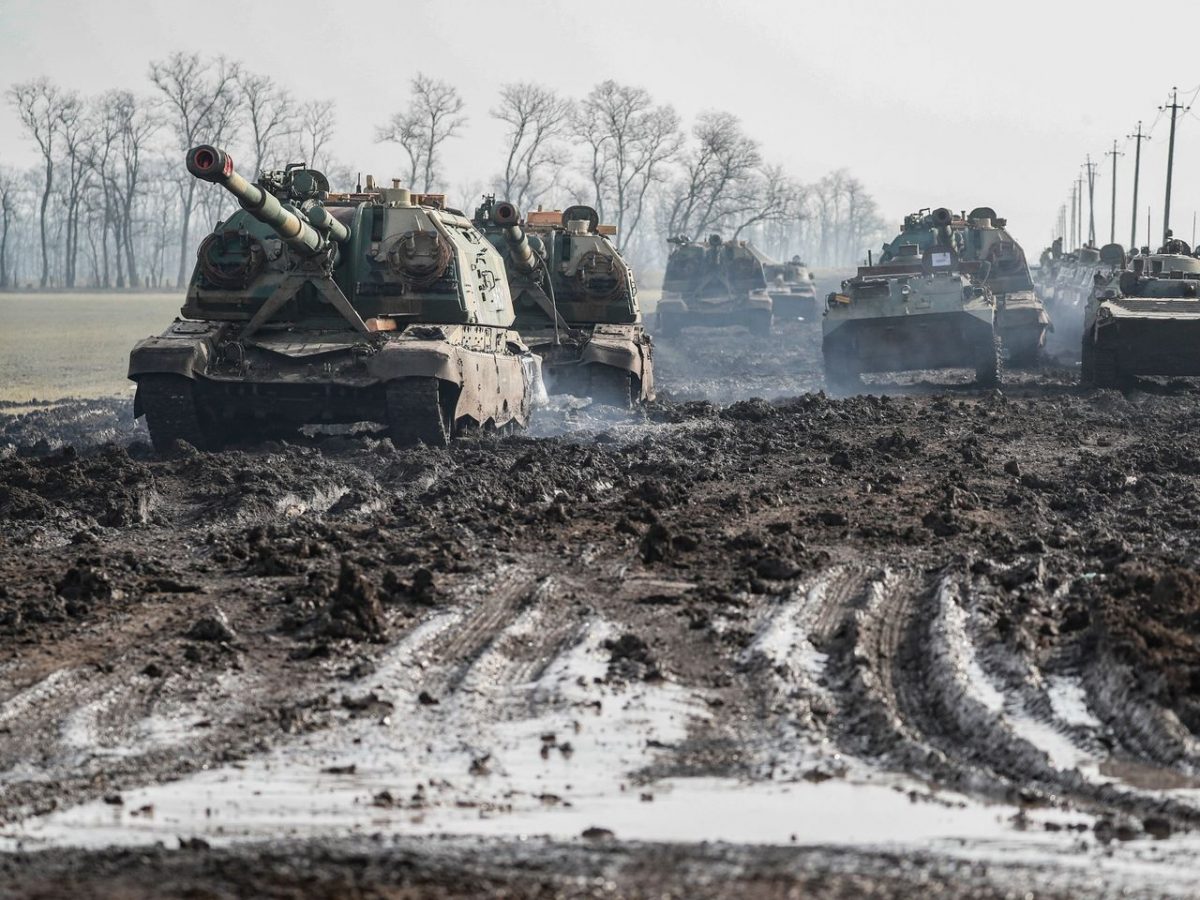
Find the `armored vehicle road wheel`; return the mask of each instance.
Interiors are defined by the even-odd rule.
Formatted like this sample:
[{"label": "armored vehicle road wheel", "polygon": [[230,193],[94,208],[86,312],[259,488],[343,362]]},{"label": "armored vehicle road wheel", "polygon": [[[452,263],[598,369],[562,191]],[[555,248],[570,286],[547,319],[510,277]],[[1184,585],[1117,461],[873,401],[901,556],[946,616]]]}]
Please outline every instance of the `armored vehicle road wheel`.
[{"label": "armored vehicle road wheel", "polygon": [[389,433],[396,446],[411,446],[421,443],[431,447],[446,447],[450,440],[453,428],[452,413],[447,410],[448,401],[439,379],[431,377],[411,377],[392,380],[385,385]]},{"label": "armored vehicle road wheel", "polygon": [[183,376],[166,374],[143,375],[138,382],[138,401],[143,411],[154,448],[160,455],[173,452],[176,441],[182,440],[199,449],[214,449],[219,443],[215,428],[206,426],[196,402],[193,381]]},{"label": "armored vehicle road wheel", "polygon": [[755,309],[748,312],[746,316],[746,326],[752,335],[761,336],[766,336],[770,335],[773,322],[773,312],[766,310],[759,310]]},{"label": "armored vehicle road wheel", "polygon": [[589,368],[590,391],[593,402],[628,409],[632,403],[633,391],[632,372],[605,365],[592,364]]},{"label": "armored vehicle road wheel", "polygon": [[975,381],[978,386],[988,388],[1000,386],[1001,378],[1001,343],[999,337],[993,335],[990,340],[981,343],[975,369]]}]

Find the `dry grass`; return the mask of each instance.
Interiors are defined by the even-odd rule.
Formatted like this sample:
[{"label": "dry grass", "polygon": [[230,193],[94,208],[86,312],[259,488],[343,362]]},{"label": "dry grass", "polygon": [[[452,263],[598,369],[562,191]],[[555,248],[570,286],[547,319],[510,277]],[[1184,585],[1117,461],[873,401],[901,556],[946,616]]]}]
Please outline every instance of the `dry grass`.
[{"label": "dry grass", "polygon": [[138,339],[162,332],[177,314],[182,303],[182,294],[42,293],[0,294],[0,401],[56,400],[67,396],[92,397],[120,394],[133,388],[126,376],[129,351]]}]

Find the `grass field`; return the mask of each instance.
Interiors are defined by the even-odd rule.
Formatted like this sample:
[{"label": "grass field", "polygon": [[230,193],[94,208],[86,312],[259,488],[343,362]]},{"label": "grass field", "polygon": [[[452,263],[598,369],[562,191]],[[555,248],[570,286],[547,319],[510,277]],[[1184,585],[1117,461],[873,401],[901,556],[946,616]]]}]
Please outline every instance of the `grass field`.
[{"label": "grass field", "polygon": [[67,396],[92,397],[119,394],[132,390],[133,384],[126,379],[128,353],[138,339],[161,332],[177,314],[182,303],[182,294],[42,293],[0,294],[0,401],[57,400]]}]

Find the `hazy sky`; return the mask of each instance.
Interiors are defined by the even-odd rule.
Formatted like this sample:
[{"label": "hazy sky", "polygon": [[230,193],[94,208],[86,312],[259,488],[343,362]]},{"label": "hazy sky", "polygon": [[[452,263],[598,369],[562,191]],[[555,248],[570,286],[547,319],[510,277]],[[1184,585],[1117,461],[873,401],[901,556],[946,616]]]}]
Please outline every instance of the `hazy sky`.
[{"label": "hazy sky", "polygon": [[[373,143],[373,129],[405,102],[410,77],[418,71],[454,82],[467,102],[470,126],[445,152],[450,189],[489,177],[502,163],[501,126],[488,117],[499,83],[535,79],[577,97],[606,77],[646,87],[659,100],[672,103],[687,122],[704,109],[732,110],[761,142],[766,156],[805,181],[844,166],[865,182],[891,223],[920,206],[995,206],[1034,257],[1046,241],[1087,153],[1101,163],[1096,190],[1098,238],[1108,240],[1111,160],[1103,154],[1119,137],[1117,240],[1128,241],[1133,147],[1124,138],[1141,118],[1149,128],[1174,84],[1190,100],[1200,86],[1200,63],[1190,48],[1200,30],[1200,4],[1173,4],[1169,16],[1175,49],[1152,8],[1114,2],[937,2],[626,0],[503,3],[498,0],[212,3],[133,0],[0,0],[0,88],[43,73],[85,93],[120,86],[148,93],[147,62],[176,49],[226,54],[289,85],[300,99],[333,97],[340,108],[334,155],[354,168],[385,178],[400,171],[398,147]],[[1178,235],[1191,239],[1193,211],[1200,207],[1200,104],[1179,121],[1172,220]],[[1166,120],[1161,120],[1143,153],[1141,219],[1148,203],[1160,230],[1167,141]],[[35,159],[9,107],[0,109],[0,162],[22,166]]]}]

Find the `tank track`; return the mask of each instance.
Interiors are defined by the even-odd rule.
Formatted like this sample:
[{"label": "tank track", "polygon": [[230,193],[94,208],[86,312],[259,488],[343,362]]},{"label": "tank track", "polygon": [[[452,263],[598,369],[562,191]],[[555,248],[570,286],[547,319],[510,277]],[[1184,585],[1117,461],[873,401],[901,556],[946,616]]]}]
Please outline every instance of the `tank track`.
[{"label": "tank track", "polygon": [[975,381],[978,386],[986,388],[998,387],[1001,383],[1002,371],[1002,348],[1000,336],[993,335],[989,343],[983,343],[980,348],[980,354],[975,369]]},{"label": "tank track", "polygon": [[165,455],[174,452],[176,441],[182,440],[198,449],[212,449],[217,443],[210,429],[204,427],[195,399],[193,381],[182,376],[162,374],[141,376],[138,386],[138,396],[154,448],[160,454]]},{"label": "tank track", "polygon": [[385,386],[387,420],[390,437],[396,446],[414,446],[421,443],[431,447],[447,447],[452,435],[452,428],[442,403],[443,399],[441,385],[438,379],[431,377],[410,377],[389,381]]},{"label": "tank track", "polygon": [[627,409],[631,407],[633,395],[633,376],[629,371],[605,365],[591,364],[589,375],[589,389],[593,402]]}]

